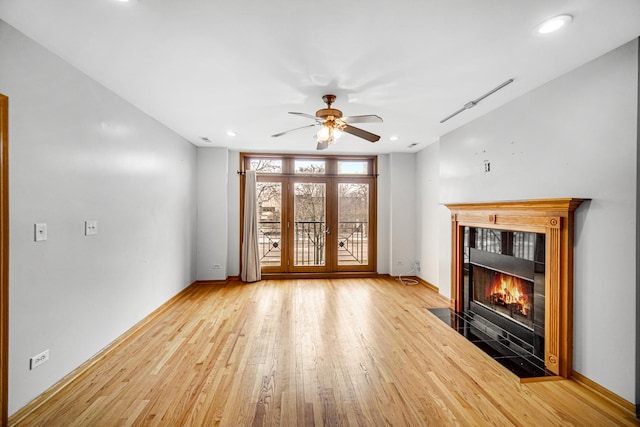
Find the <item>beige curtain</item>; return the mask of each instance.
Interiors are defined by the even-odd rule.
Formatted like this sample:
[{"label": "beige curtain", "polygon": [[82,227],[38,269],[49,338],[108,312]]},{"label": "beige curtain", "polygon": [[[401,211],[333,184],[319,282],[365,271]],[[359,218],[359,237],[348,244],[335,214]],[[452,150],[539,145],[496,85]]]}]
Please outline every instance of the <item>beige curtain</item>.
[{"label": "beige curtain", "polygon": [[244,214],[242,252],[242,265],[241,280],[245,282],[255,282],[261,280],[260,260],[258,246],[258,224],[256,200],[256,171],[247,171],[245,175],[245,189]]}]

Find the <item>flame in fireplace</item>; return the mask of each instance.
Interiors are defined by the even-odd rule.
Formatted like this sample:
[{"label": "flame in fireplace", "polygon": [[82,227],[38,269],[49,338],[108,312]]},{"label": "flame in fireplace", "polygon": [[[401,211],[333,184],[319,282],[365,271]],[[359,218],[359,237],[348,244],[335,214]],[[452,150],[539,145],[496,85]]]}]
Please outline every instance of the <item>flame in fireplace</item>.
[{"label": "flame in fireplace", "polygon": [[519,312],[523,315],[528,316],[531,309],[531,304],[529,300],[529,297],[523,290],[526,285],[521,279],[510,275],[498,274],[491,288],[490,293],[491,299],[496,303],[507,306],[511,306],[515,311]]}]

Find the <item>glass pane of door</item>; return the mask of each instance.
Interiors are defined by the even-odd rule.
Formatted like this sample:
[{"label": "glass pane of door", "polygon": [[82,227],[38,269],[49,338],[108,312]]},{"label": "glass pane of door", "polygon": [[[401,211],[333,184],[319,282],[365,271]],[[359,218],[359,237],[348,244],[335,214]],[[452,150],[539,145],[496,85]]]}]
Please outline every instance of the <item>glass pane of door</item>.
[{"label": "glass pane of door", "polygon": [[279,182],[257,182],[256,189],[257,194],[259,241],[259,250],[261,267],[278,266],[282,265],[282,229],[281,225],[282,211],[282,184]]},{"label": "glass pane of door", "polygon": [[294,183],[294,205],[293,266],[326,266],[325,230],[326,216],[326,183],[312,182],[310,183]]},{"label": "glass pane of door", "polygon": [[339,266],[352,265],[368,265],[369,259],[369,184],[365,183],[338,183],[338,230],[337,257]]}]

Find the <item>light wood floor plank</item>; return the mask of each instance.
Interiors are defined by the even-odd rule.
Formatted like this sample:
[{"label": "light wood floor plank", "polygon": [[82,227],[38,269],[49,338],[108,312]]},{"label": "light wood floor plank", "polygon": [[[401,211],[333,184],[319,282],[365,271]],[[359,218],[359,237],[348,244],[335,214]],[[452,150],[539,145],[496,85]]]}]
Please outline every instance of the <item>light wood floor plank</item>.
[{"label": "light wood floor plank", "polygon": [[486,426],[640,425],[629,410],[570,380],[524,383],[426,310],[431,307],[448,307],[448,301],[424,286],[406,286],[390,278],[369,279],[313,280],[269,280],[254,284],[194,285],[155,320],[150,322],[77,379],[21,420],[19,426],[321,426],[376,426],[469,425]]}]

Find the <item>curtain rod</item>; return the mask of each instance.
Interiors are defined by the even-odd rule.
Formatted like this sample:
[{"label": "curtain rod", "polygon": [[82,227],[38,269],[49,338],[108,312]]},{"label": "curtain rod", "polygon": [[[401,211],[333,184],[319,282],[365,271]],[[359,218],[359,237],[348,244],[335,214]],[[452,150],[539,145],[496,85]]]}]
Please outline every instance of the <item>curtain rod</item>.
[{"label": "curtain rod", "polygon": [[[302,174],[282,173],[278,174],[262,173],[257,173],[257,175],[267,176],[271,175],[280,177],[285,176],[289,177],[290,176],[315,177],[378,177],[380,174]],[[245,175],[246,171],[237,170],[237,175]]]}]

